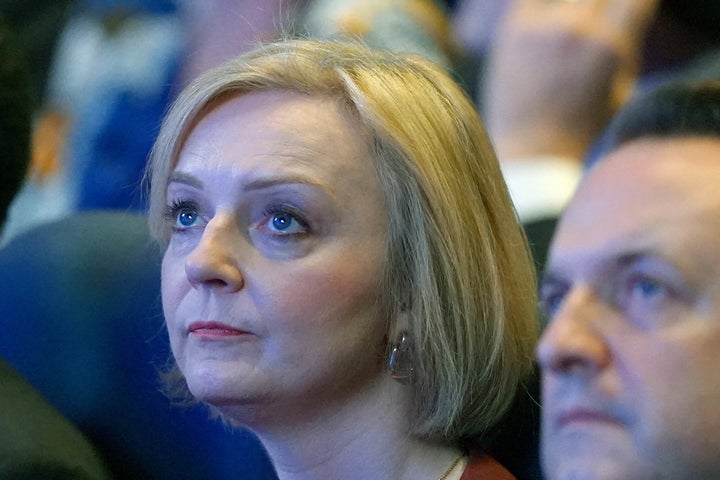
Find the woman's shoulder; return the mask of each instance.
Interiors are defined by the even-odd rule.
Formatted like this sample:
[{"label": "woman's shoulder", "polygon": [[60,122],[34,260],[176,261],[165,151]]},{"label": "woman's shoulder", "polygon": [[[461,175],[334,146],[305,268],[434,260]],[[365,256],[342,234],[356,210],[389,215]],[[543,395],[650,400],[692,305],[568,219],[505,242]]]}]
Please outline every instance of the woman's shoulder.
[{"label": "woman's shoulder", "polygon": [[481,450],[471,451],[469,455],[469,462],[460,480],[516,480],[516,477],[491,456]]}]

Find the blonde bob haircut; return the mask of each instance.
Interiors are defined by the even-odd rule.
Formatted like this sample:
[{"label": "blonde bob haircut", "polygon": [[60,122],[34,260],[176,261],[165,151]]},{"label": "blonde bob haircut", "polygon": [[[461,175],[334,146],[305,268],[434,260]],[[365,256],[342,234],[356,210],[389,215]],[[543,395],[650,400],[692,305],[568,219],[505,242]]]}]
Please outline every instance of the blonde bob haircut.
[{"label": "blonde bob haircut", "polygon": [[149,218],[152,232],[163,246],[167,246],[171,229],[163,219],[168,180],[184,142],[196,123],[218,99],[272,89],[333,98],[347,107],[348,114],[357,117],[369,133],[369,149],[390,211],[382,303],[387,315],[389,343],[398,330],[395,320],[402,314],[412,345],[413,377],[407,388],[413,389],[412,434],[452,444],[488,431],[500,418],[531,371],[537,332],[534,268],[523,232],[519,225],[491,145],[473,104],[445,71],[421,57],[372,49],[354,41],[285,40],[261,46],[202,75],[182,92],[166,116],[150,158],[148,174],[151,185]]}]

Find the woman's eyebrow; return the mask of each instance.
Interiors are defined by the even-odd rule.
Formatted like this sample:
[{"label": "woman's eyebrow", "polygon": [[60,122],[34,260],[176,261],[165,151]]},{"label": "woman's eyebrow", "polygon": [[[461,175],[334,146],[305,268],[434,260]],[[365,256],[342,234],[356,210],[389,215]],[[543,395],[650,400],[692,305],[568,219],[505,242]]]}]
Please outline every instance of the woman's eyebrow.
[{"label": "woman's eyebrow", "polygon": [[[259,190],[270,188],[281,185],[305,185],[317,188],[325,192],[332,197],[336,197],[336,192],[332,185],[316,181],[306,176],[298,174],[282,174],[280,175],[264,175],[252,176],[242,184],[242,190],[246,191]],[[187,185],[200,190],[204,189],[204,183],[197,177],[189,173],[181,171],[174,171],[169,178],[168,184],[177,183]]]},{"label": "woman's eyebrow", "polygon": [[243,190],[259,190],[280,185],[304,185],[317,188],[327,192],[331,195],[335,197],[335,192],[331,185],[316,181],[303,175],[287,174],[277,175],[260,176],[249,179],[243,186]]},{"label": "woman's eyebrow", "polygon": [[196,177],[190,174],[180,171],[174,171],[169,178],[168,184],[173,183],[178,183],[185,184],[198,189],[203,189],[204,185],[202,181]]}]

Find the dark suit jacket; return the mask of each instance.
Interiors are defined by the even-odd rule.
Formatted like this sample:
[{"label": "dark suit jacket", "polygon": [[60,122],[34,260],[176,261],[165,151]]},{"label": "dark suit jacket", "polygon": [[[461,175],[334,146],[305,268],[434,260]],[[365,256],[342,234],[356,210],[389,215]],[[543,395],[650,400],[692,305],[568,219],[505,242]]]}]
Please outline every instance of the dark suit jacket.
[{"label": "dark suit jacket", "polygon": [[4,361],[0,359],[0,480],[39,479],[57,479],[100,480],[110,478],[96,453],[81,433],[44,400],[27,382]]}]

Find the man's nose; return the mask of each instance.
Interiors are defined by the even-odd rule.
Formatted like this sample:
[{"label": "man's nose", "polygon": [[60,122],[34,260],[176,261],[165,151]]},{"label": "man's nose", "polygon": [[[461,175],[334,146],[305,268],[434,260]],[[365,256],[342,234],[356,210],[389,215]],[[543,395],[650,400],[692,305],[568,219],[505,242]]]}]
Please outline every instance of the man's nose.
[{"label": "man's nose", "polygon": [[537,360],[544,372],[558,374],[578,374],[591,375],[605,368],[611,360],[610,350],[604,335],[603,326],[609,324],[607,316],[615,314],[612,309],[602,303],[601,299],[588,287],[574,287],[569,291],[556,313],[549,321],[541,337],[536,350]]}]

